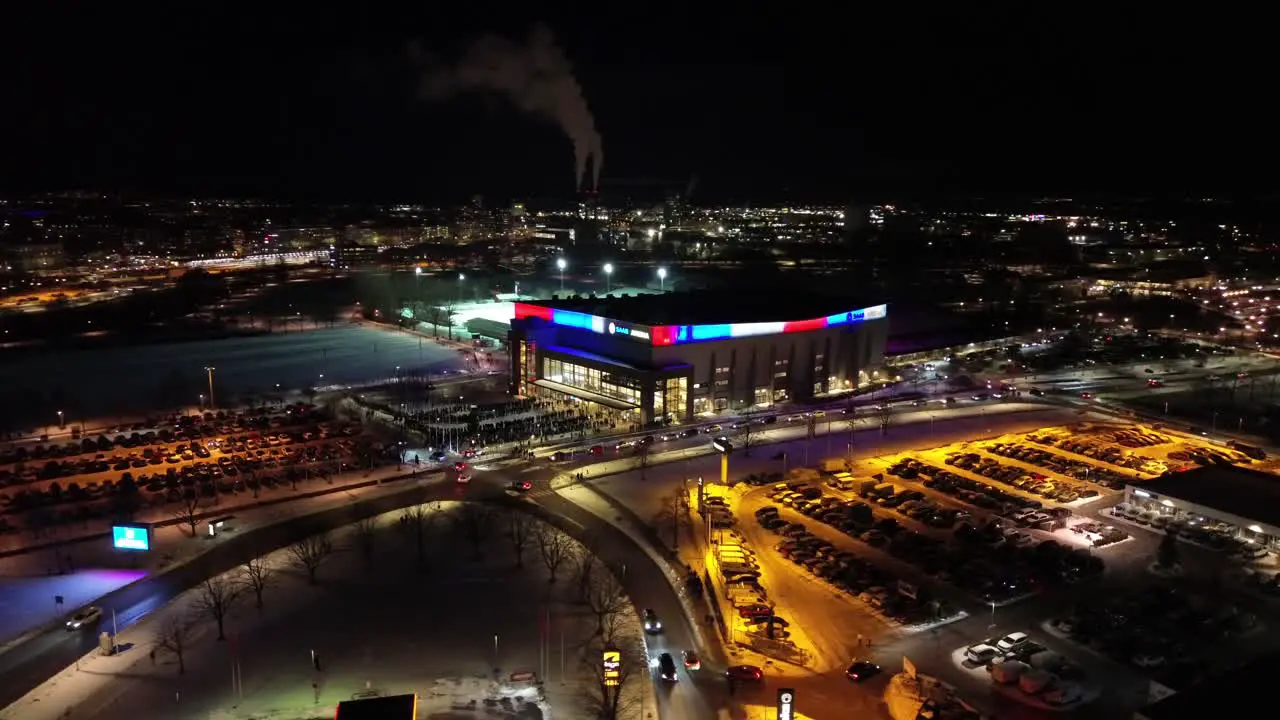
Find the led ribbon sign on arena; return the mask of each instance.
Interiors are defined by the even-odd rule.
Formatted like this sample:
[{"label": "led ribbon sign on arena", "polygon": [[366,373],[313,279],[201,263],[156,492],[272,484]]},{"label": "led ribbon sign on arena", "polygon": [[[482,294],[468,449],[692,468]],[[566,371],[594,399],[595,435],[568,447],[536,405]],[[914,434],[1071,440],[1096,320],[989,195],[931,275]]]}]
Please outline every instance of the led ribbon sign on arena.
[{"label": "led ribbon sign on arena", "polygon": [[643,326],[619,323],[598,316],[522,303],[515,303],[515,319],[538,318],[559,326],[577,328],[603,334],[623,335],[658,346],[786,333],[805,332],[883,318],[887,317],[887,305],[881,305],[808,320],[777,322],[686,325]]},{"label": "led ribbon sign on arena", "polygon": [[805,332],[883,318],[887,317],[887,305],[880,305],[809,320],[775,322],[696,325],[655,326],[650,329],[653,345],[667,345],[787,333]]}]

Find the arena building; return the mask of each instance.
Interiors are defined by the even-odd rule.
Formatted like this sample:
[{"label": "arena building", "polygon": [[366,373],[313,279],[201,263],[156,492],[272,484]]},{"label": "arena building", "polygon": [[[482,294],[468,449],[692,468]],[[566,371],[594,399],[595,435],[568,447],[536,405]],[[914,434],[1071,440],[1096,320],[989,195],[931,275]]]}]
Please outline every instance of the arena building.
[{"label": "arena building", "polygon": [[786,297],[792,293],[772,293],[765,289],[753,294],[704,291],[615,297],[579,297],[515,303],[509,343],[513,391],[522,396],[569,397],[615,411],[642,425],[689,422],[695,415],[731,409],[747,409],[830,394],[870,381],[881,365],[888,332],[886,304],[850,309],[831,299]]}]

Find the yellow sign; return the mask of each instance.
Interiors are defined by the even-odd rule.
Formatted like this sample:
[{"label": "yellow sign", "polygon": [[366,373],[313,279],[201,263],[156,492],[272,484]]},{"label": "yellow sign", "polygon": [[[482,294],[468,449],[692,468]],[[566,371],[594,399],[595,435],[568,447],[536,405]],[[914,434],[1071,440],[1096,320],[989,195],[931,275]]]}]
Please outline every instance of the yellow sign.
[{"label": "yellow sign", "polygon": [[605,685],[609,687],[617,687],[620,683],[621,653],[617,650],[605,650],[603,653],[603,676]]}]

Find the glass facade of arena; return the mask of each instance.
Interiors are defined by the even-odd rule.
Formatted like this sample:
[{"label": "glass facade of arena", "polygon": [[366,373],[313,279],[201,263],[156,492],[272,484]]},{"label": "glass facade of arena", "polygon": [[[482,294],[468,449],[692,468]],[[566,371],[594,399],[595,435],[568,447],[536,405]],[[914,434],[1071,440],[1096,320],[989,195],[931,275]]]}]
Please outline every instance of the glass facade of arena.
[{"label": "glass facade of arena", "polygon": [[549,358],[545,361],[543,375],[544,379],[574,388],[585,390],[612,398],[636,406],[641,405],[640,396],[641,379],[584,366],[556,358]]}]

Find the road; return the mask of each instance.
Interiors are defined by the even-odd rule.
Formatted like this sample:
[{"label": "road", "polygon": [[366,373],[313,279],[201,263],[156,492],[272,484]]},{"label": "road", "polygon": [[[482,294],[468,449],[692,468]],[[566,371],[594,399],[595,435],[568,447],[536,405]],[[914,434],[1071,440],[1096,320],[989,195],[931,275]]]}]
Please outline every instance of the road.
[{"label": "road", "polygon": [[[717,709],[727,702],[727,686],[722,676],[724,664],[718,661],[713,648],[699,648],[693,628],[678,596],[665,575],[644,550],[613,525],[555,493],[548,493],[531,500],[555,515],[572,521],[583,528],[579,539],[589,539],[589,547],[602,559],[616,566],[626,566],[623,583],[638,611],[651,607],[663,622],[664,633],[645,637],[650,657],[656,659],[661,652],[670,652],[679,666],[681,650],[697,648],[704,660],[702,670],[696,673],[678,672],[682,680],[674,685],[653,679],[660,717],[671,719],[711,720],[717,717]],[[501,472],[496,472],[491,479],[495,485],[504,485],[510,480]],[[550,475],[535,480],[535,485],[546,485]]]},{"label": "road", "polygon": [[[326,511],[265,527],[213,548],[185,565],[127,586],[96,601],[105,613],[97,627],[76,632],[56,628],[39,635],[0,655],[0,707],[7,706],[96,647],[98,632],[127,627],[206,578],[227,571],[273,548],[285,546],[304,537],[349,523],[359,517],[390,511],[410,504],[437,499],[489,499],[511,504],[503,488],[516,476],[535,481],[535,487],[547,488],[554,471],[540,468],[533,473],[491,472],[462,488],[450,482],[411,486],[397,493],[360,502],[357,506]],[[680,650],[698,647],[693,629],[677,595],[664,574],[643,549],[606,520],[551,492],[526,502],[539,507],[546,514],[563,520],[556,523],[585,542],[605,561],[627,569],[622,583],[638,608],[653,608],[664,621],[665,633],[647,638],[651,657],[666,650],[678,658]],[[712,720],[724,702],[726,688],[719,674],[723,667],[715,648],[701,648],[707,669],[673,686],[655,685],[661,717]]]},{"label": "road", "polygon": [[365,500],[356,504],[291,519],[250,532],[217,546],[186,564],[164,573],[148,577],[101,598],[96,604],[105,611],[98,628],[72,632],[57,628],[36,636],[0,655],[0,707],[8,706],[53,675],[74,664],[81,657],[96,647],[98,632],[111,630],[113,611],[117,628],[126,627],[205,579],[220,574],[270,550],[288,545],[302,538],[352,522],[359,517],[381,513],[426,500],[452,498],[452,487],[413,485],[395,493]]}]

